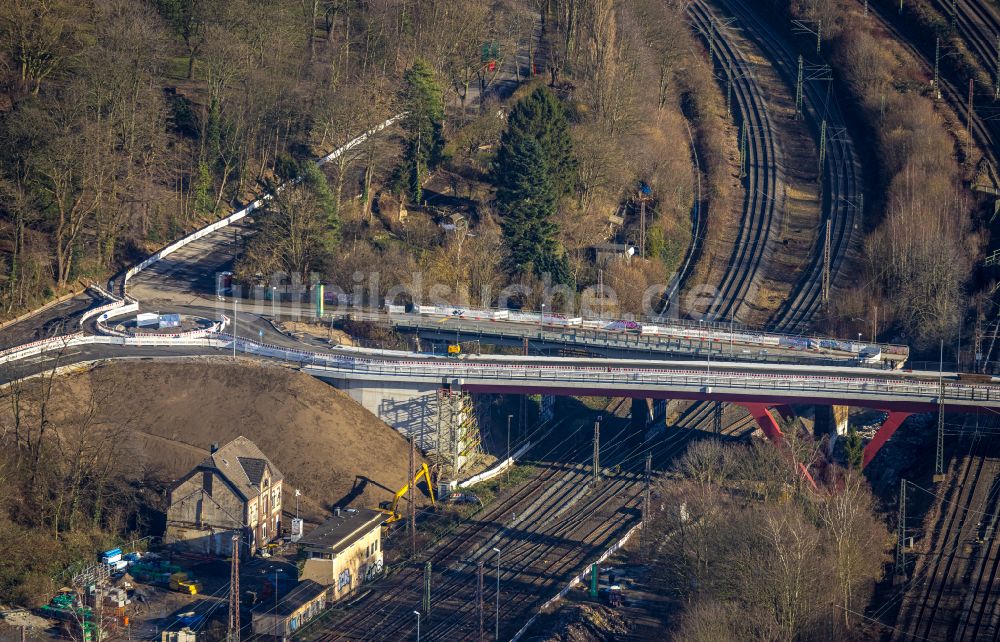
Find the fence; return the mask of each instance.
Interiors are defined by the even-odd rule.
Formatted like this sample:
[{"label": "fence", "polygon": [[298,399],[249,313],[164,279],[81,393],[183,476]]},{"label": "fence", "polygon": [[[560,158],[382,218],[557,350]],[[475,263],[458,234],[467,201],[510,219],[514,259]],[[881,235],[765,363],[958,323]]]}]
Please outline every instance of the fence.
[{"label": "fence", "polygon": [[605,561],[613,554],[622,548],[637,531],[642,527],[642,523],[640,522],[631,527],[626,534],[594,561],[583,571],[572,578],[567,585],[554,596],[541,605],[538,610],[511,639],[511,642],[517,642],[535,622],[543,611],[553,605],[562,598],[575,586],[580,583],[583,579],[590,571],[590,567],[594,564],[599,564]]}]

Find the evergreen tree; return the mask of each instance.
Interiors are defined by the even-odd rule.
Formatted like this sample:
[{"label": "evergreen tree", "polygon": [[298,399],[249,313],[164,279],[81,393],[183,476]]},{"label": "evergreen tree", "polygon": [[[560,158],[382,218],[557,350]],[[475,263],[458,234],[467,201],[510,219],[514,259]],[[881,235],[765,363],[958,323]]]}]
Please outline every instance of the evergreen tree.
[{"label": "evergreen tree", "polygon": [[406,112],[402,125],[407,134],[406,146],[400,176],[405,185],[405,190],[412,202],[419,203],[422,199],[422,184],[428,172],[440,162],[444,145],[443,130],[444,109],[441,89],[437,83],[432,69],[423,59],[417,59],[413,65],[404,75],[404,87],[402,97],[403,107]]},{"label": "evergreen tree", "polygon": [[860,470],[863,464],[864,446],[861,437],[853,425],[848,430],[844,442],[845,455],[847,462],[848,469]]},{"label": "evergreen tree", "polygon": [[319,165],[311,161],[306,161],[300,164],[300,174],[303,186],[314,194],[326,222],[326,231],[323,237],[324,245],[331,250],[335,247],[339,240],[340,220],[337,210],[334,197],[326,176]]},{"label": "evergreen tree", "polygon": [[509,272],[520,272],[533,270],[536,275],[550,274],[555,283],[566,283],[570,277],[566,257],[561,256],[555,238],[557,227],[550,219],[555,210],[557,198],[554,190],[552,178],[547,168],[542,147],[532,137],[517,138],[506,157],[504,168],[498,177],[497,203],[501,216],[501,225],[508,251],[507,259]]},{"label": "evergreen tree", "polygon": [[524,138],[534,139],[541,147],[545,164],[551,177],[555,193],[559,196],[565,195],[573,189],[575,181],[576,160],[573,154],[573,147],[568,124],[563,107],[553,93],[544,86],[539,86],[529,95],[518,102],[510,114],[508,120],[508,127],[501,138],[501,143],[495,163],[495,168],[498,173],[502,172],[508,161],[507,156],[515,146],[517,140]]},{"label": "evergreen tree", "polygon": [[497,187],[497,202],[508,251],[508,270],[512,272],[532,271],[539,276],[549,273],[554,283],[567,283],[570,279],[569,266],[556,241],[557,227],[550,219],[555,212],[558,199],[572,189],[576,164],[564,111],[555,96],[544,87],[539,87],[515,106],[508,120],[508,127],[501,137],[501,143],[494,164],[494,181]]}]

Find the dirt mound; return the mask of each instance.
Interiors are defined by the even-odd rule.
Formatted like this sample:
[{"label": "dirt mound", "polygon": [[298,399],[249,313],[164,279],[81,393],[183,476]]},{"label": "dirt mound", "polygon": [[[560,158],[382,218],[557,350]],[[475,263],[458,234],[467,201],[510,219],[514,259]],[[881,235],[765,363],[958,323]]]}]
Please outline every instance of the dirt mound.
[{"label": "dirt mound", "polygon": [[557,622],[553,624],[547,637],[543,638],[548,642],[607,642],[618,639],[629,632],[629,626],[617,612],[603,605],[587,604],[569,604],[559,610]]},{"label": "dirt mound", "polygon": [[332,505],[377,506],[405,483],[408,467],[408,441],[337,389],[307,375],[276,366],[208,359],[178,362],[146,361],[113,362],[60,381],[53,396],[60,413],[75,414],[91,400],[112,390],[123,403],[101,404],[101,423],[128,427],[128,437],[141,466],[153,478],[172,482],[205,458],[212,443],[223,444],[242,434],[255,442],[285,475],[285,508],[295,510],[293,489],[300,488],[304,496],[300,498],[303,517],[317,519]]}]

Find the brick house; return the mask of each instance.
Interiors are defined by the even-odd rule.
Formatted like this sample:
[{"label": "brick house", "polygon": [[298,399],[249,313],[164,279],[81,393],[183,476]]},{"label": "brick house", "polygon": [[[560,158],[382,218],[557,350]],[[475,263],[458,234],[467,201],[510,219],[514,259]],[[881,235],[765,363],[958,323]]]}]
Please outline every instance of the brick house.
[{"label": "brick house", "polygon": [[214,447],[210,455],[196,467],[178,481],[170,491],[165,543],[189,550],[218,555],[229,555],[233,530],[240,530],[244,535],[241,544],[245,552],[254,552],[280,535],[283,475],[252,441],[241,435],[221,448]]}]

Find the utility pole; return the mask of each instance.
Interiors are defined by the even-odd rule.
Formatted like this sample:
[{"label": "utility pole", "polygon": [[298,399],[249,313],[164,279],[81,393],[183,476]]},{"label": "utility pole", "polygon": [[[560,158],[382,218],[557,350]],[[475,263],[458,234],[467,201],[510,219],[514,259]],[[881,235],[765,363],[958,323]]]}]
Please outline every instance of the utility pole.
[{"label": "utility pole", "polygon": [[[227,642],[240,642],[240,603],[239,599],[240,595],[239,582],[239,533],[233,533],[231,543],[231,570],[229,600],[229,616],[227,636]],[[275,590],[277,593],[277,586]]]},{"label": "utility pole", "polygon": [[507,420],[507,457],[508,463],[506,467],[506,481],[509,482],[510,478],[510,469],[514,463],[511,460],[511,422],[513,415],[508,413]]},{"label": "utility pole", "polygon": [[803,57],[800,53],[798,57],[798,65],[796,89],[796,95],[795,99],[796,103],[796,115],[798,119],[802,119],[803,97],[803,87],[804,65]]},{"label": "utility pole", "polygon": [[971,129],[974,110],[973,102],[974,90],[974,78],[969,78],[968,104],[967,125],[967,136],[969,139],[969,144],[972,145],[971,134]]},{"label": "utility pole", "polygon": [[744,120],[741,127],[740,146],[740,178],[744,178],[747,176],[748,164],[748,127],[746,121]]},{"label": "utility pole", "polygon": [[424,584],[423,607],[423,613],[429,617],[431,609],[431,583],[432,565],[431,561],[427,561],[425,565],[424,574]]},{"label": "utility pole", "polygon": [[712,34],[714,27],[714,20],[710,15],[709,20],[709,28],[707,34],[710,61],[710,65],[714,65],[714,39]]},{"label": "utility pole", "polygon": [[997,57],[995,63],[995,74],[994,95],[994,99],[1000,99],[1000,34],[996,37]]},{"label": "utility pole", "polygon": [[[726,107],[727,115],[731,117],[732,115],[731,103],[732,99],[732,79],[727,77],[726,87],[727,85],[726,102]],[[1000,79],[1000,76],[997,77]],[[1000,80],[997,81],[1000,83]]]},{"label": "utility pole", "polygon": [[831,242],[831,222],[828,218],[825,225],[824,258],[824,263],[822,279],[822,300],[825,306],[829,306],[830,276],[831,250],[830,246]]},{"label": "utility pole", "polygon": [[594,427],[593,448],[593,481],[595,488],[600,482],[600,461],[599,457],[600,453],[600,424],[603,416],[598,416],[597,420]]},{"label": "utility pole", "polygon": [[940,37],[935,38],[935,50],[934,59],[933,78],[932,83],[936,91],[939,93],[939,72],[940,50]]},{"label": "utility pole", "polygon": [[411,556],[416,556],[415,515],[414,491],[415,463],[415,444],[413,435],[411,433],[410,438],[409,463],[408,492],[408,525],[410,537],[411,551]]},{"label": "utility pole", "polygon": [[603,268],[599,269],[598,282],[598,288],[600,295],[600,319],[604,319],[604,297],[603,274]]},{"label": "utility pole", "polygon": [[973,356],[974,360],[974,372],[980,372],[982,357],[982,337],[983,333],[982,322],[982,301],[978,300],[976,307],[976,315],[974,329]]},{"label": "utility pole", "polygon": [[234,295],[233,300],[233,325],[232,329],[233,343],[233,359],[236,360],[237,342],[237,299]]},{"label": "utility pole", "polygon": [[643,259],[646,257],[645,248],[646,250],[646,198],[642,195],[640,198],[640,254]]},{"label": "utility pole", "polygon": [[713,413],[713,429],[716,434],[721,434],[722,426],[722,402],[715,402],[715,405]]},{"label": "utility pole", "polygon": [[936,448],[935,473],[932,479],[936,482],[942,482],[945,478],[944,471],[944,383],[942,379],[940,384],[938,408],[938,418]]},{"label": "utility pole", "polygon": [[478,624],[479,638],[480,642],[484,642],[485,638],[484,619],[483,578],[484,580],[484,564],[481,559],[477,565],[477,581],[476,604],[478,616]]},{"label": "utility pole", "polygon": [[942,338],[940,345],[939,372],[938,424],[937,429],[935,472],[933,479],[934,482],[940,482],[944,480],[944,402],[945,385],[943,378],[943,356],[944,342]]},{"label": "utility pole", "polygon": [[826,134],[827,128],[827,122],[824,118],[821,122],[820,135],[819,164],[820,181],[822,181],[822,176],[824,165],[826,159],[827,145],[827,138]]},{"label": "utility pole", "polygon": [[651,452],[647,452],[645,464],[645,473],[642,512],[642,521],[644,529],[648,527],[650,517],[651,505],[651,482],[652,460],[652,456]]},{"label": "utility pole", "polygon": [[437,430],[436,447],[439,460],[444,461],[447,459],[447,450],[442,440],[443,412],[443,389],[439,387],[436,391],[437,415]]},{"label": "utility pole", "polygon": [[898,512],[896,562],[895,574],[897,583],[901,583],[905,581],[906,577],[905,544],[905,536],[906,530],[905,526],[906,514],[906,479],[900,479],[899,508]]}]

